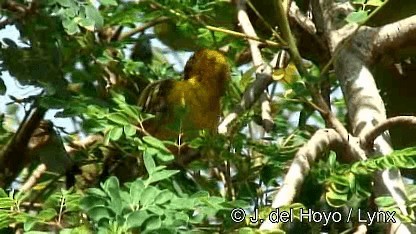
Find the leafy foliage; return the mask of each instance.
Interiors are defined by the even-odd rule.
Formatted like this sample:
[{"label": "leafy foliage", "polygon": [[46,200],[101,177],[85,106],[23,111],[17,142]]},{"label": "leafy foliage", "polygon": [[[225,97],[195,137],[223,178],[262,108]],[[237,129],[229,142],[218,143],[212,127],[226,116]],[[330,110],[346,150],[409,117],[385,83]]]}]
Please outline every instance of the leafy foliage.
[{"label": "leafy foliage", "polygon": [[[252,67],[244,56],[248,46],[246,39],[225,32],[230,29],[238,32],[237,11],[230,1],[208,0],[77,1],[72,0],[22,1],[2,1],[0,25],[11,24],[19,35],[19,40],[11,40],[7,34],[1,41],[0,68],[24,87],[30,86],[43,90],[40,94],[23,97],[10,96],[11,101],[0,118],[0,136],[1,152],[13,140],[15,125],[20,123],[19,109],[27,111],[34,106],[57,111],[54,117],[73,121],[76,125],[74,132],[62,132],[73,165],[65,175],[46,171],[38,174],[40,156],[56,160],[53,155],[37,155],[36,144],[25,157],[25,168],[11,186],[0,190],[0,231],[35,233],[192,233],[255,233],[259,224],[247,222],[255,209],[260,208],[260,217],[264,218],[272,211],[268,206],[295,154],[317,130],[325,125],[319,114],[311,107],[309,85],[318,86],[327,81],[330,93],[339,87],[332,73],[320,78],[321,54],[308,56],[312,60],[305,63],[308,74],[301,77],[292,60],[273,72],[274,83],[268,88],[271,116],[275,125],[264,135],[259,127],[264,124],[261,106],[256,104],[245,112],[232,124],[228,135],[215,135],[201,130],[198,137],[187,141],[162,141],[147,133],[142,123],[154,117],[137,107],[137,98],[148,84],[165,78],[180,79],[182,73],[173,68],[172,57],[177,58],[176,65],[180,65],[188,54],[179,51],[194,51],[203,47],[214,49],[225,47],[232,67],[232,78],[222,101],[222,117],[233,112],[240,102],[244,91],[253,84],[258,67]],[[325,152],[320,162],[314,166],[300,195],[292,205],[280,209],[293,211],[298,222],[300,208],[312,208],[317,211],[338,210],[344,206],[369,208],[366,204],[372,191],[372,175],[377,171],[390,168],[416,168],[415,148],[396,151],[391,156],[374,158],[348,165],[340,164],[334,152]],[[275,32],[278,21],[275,10],[262,0],[252,0],[247,9],[249,17],[262,40],[279,41],[280,33]],[[356,11],[345,17],[344,22],[361,24],[367,20],[368,14],[384,2],[376,0],[365,1],[353,0]],[[296,223],[293,227],[280,226],[276,232],[287,232],[323,231],[323,224]],[[333,98],[331,103],[338,118],[346,122],[346,106],[342,99]],[[239,207],[247,213],[246,222],[236,223],[230,217],[231,209]],[[375,200],[380,206],[392,211],[399,211],[390,197],[380,197]],[[271,61],[281,49],[265,45],[262,51],[265,61]],[[14,91],[6,86],[6,73],[2,73],[0,84],[0,96]],[[296,0],[299,6],[305,13],[309,7],[308,1]],[[416,203],[413,195],[406,205],[413,209]],[[63,189],[63,184],[73,178],[71,189]],[[414,222],[413,217],[400,214],[403,221]],[[99,139],[85,144],[79,143],[90,137]],[[28,190],[15,192],[34,181]],[[316,47],[302,41],[299,46]],[[410,194],[415,194],[414,186],[408,188]]]},{"label": "leafy foliage", "polygon": [[[371,195],[372,187],[372,177],[375,172],[395,168],[416,168],[416,148],[408,148],[403,150],[397,150],[387,156],[377,157],[371,158],[364,161],[360,161],[350,165],[342,165],[336,162],[334,153],[331,155],[327,163],[325,164],[321,162],[322,165],[314,172],[318,177],[318,181],[326,187],[326,200],[328,204],[334,207],[341,207],[347,205],[352,198],[361,200],[366,199]],[[379,201],[384,203],[382,207],[388,207],[387,201],[379,197]]]}]

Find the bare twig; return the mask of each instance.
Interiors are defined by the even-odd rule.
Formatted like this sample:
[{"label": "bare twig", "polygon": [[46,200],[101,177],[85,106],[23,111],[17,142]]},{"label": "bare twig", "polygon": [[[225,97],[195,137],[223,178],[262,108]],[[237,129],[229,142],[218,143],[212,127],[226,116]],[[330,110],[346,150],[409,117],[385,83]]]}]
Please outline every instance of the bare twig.
[{"label": "bare twig", "polygon": [[215,27],[210,25],[206,25],[205,28],[209,29],[208,30],[220,32],[228,34],[233,36],[242,38],[247,39],[254,40],[264,44],[268,46],[280,48],[287,48],[286,44],[282,43],[278,43],[274,41],[263,39],[256,36],[252,36],[242,33],[231,30],[226,29],[222,28]]}]

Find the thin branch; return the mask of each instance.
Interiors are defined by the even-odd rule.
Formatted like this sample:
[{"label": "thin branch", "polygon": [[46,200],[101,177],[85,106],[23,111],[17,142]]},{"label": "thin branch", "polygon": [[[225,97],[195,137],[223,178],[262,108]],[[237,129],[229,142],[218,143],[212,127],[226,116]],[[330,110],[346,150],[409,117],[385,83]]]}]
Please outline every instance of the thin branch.
[{"label": "thin branch", "polygon": [[248,5],[253,11],[256,15],[269,29],[277,39],[277,40],[281,42],[279,43],[286,44],[283,39],[282,39],[278,33],[263,17],[257,10],[253,5],[250,0],[248,0],[247,3]]},{"label": "thin branch", "polygon": [[179,12],[172,9],[170,9],[154,1],[151,1],[153,6],[158,9],[161,9],[169,11],[172,14],[184,20],[188,20],[191,18],[193,19],[203,27],[204,27],[209,30],[214,31],[225,33],[234,36],[243,38],[257,41],[266,44],[266,45],[281,48],[285,48],[283,47],[287,46],[282,43],[277,43],[273,41],[262,39],[255,36],[246,35],[246,34],[226,29],[216,27],[209,25],[203,21],[199,18],[194,16],[185,15]]},{"label": "thin branch", "polygon": [[[321,129],[316,132],[307,143],[298,150],[290,167],[278,192],[273,199],[272,207],[277,208],[291,204],[309,172],[312,166],[321,156],[325,152],[329,150],[338,150],[342,146],[343,140],[339,134],[334,129]],[[279,224],[270,222],[268,219],[261,225],[260,230],[272,230]]]},{"label": "thin branch", "polygon": [[210,25],[206,25],[205,28],[209,30],[214,31],[225,33],[230,35],[246,39],[254,40],[262,43],[268,46],[280,48],[287,48],[287,46],[283,43],[278,43],[274,41],[263,39],[256,36],[252,36],[242,33],[231,30],[226,29],[222,28],[215,27]]},{"label": "thin branch", "polygon": [[386,131],[398,125],[403,125],[412,126],[416,127],[416,117],[414,116],[396,116],[398,117],[393,117],[388,119],[381,123],[380,123],[371,130],[367,132],[362,136],[360,140],[361,144],[364,149],[368,149],[372,148],[374,140],[380,135]]},{"label": "thin branch", "polygon": [[171,18],[167,17],[163,17],[160,17],[153,20],[145,23],[139,26],[132,30],[121,34],[118,39],[121,40],[123,40],[132,36],[138,33],[140,33],[146,30],[147,29],[152,27],[163,22],[165,22],[169,20]]}]

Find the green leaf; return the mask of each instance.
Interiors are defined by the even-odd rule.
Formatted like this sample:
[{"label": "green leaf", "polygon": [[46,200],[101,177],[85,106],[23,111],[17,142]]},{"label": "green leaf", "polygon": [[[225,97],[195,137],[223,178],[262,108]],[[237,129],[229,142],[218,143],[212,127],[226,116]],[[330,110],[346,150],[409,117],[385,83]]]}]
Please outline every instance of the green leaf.
[{"label": "green leaf", "polygon": [[155,148],[160,149],[165,151],[169,151],[168,150],[163,143],[163,142],[156,138],[151,136],[144,136],[143,139],[144,142]]},{"label": "green leaf", "polygon": [[[157,159],[161,160],[163,162],[172,162],[170,161],[174,160],[174,155],[169,151],[161,151],[163,152],[157,151],[156,154]],[[149,148],[148,151],[150,151]]]},{"label": "green leaf", "polygon": [[134,205],[138,205],[141,199],[141,195],[144,190],[145,186],[142,180],[141,179],[137,179],[131,184],[130,189],[130,193],[131,201]]},{"label": "green leaf", "polygon": [[149,177],[147,181],[145,181],[149,184],[160,181],[166,179],[179,172],[179,170],[161,170],[163,171],[158,171],[151,173],[149,171]]},{"label": "green leaf", "polygon": [[187,223],[189,221],[189,217],[186,213],[182,212],[177,212],[175,215],[175,219],[180,221],[184,223]]},{"label": "green leaf", "polygon": [[153,216],[146,220],[146,221],[144,225],[145,225],[145,230],[152,230],[160,228],[162,223],[160,217],[158,216]]},{"label": "green leaf", "polygon": [[137,107],[132,106],[128,105],[122,105],[121,108],[124,113],[130,117],[134,119],[138,119],[139,115],[139,111],[138,111]]},{"label": "green leaf", "polygon": [[144,222],[151,217],[155,216],[148,213],[147,211],[143,210],[138,210],[140,211],[135,211],[129,214],[127,217],[125,225],[127,229],[129,229],[137,227],[141,227]]},{"label": "green leaf", "polygon": [[154,172],[156,167],[155,165],[155,161],[153,159],[152,155],[151,155],[146,152],[145,152],[143,156],[144,163],[145,167],[149,174],[150,175]]},{"label": "green leaf", "polygon": [[57,3],[64,7],[69,7],[73,4],[71,4],[71,0],[56,0]]},{"label": "green leaf", "polygon": [[116,0],[100,0],[100,3],[105,6],[117,6],[118,4]]},{"label": "green leaf", "polygon": [[45,221],[45,222],[50,220],[57,216],[57,214],[56,210],[52,208],[50,208],[40,211],[38,215],[37,214],[37,218],[41,219],[41,220]]},{"label": "green leaf", "polygon": [[152,205],[148,207],[147,206],[147,210],[159,216],[165,215],[164,214],[164,209],[163,209],[160,207],[156,205]]},{"label": "green leaf", "polygon": [[141,203],[143,207],[145,207],[153,203],[156,197],[159,193],[159,190],[152,186],[150,186],[145,188],[141,195]]},{"label": "green leaf", "polygon": [[107,204],[105,199],[92,195],[90,195],[86,194],[88,195],[80,200],[79,206],[84,210],[88,210],[92,208],[92,207],[99,206],[104,206]]},{"label": "green leaf", "polygon": [[174,196],[174,195],[171,191],[167,190],[164,190],[160,192],[155,199],[154,203],[160,205],[166,203],[171,200]]},{"label": "green leaf", "polygon": [[25,234],[50,234],[50,232],[45,232],[47,231],[43,232],[45,231],[27,231],[29,232],[25,232]]},{"label": "green leaf", "polygon": [[96,188],[92,188],[88,189],[87,193],[90,195],[92,195],[104,198],[108,196],[107,195],[103,190]]},{"label": "green leaf", "polygon": [[3,188],[0,188],[0,198],[5,197],[10,197],[8,195]]},{"label": "green leaf", "polygon": [[28,217],[24,223],[24,229],[25,233],[26,233],[32,229],[36,224],[39,220],[34,217]]},{"label": "green leaf", "polygon": [[73,35],[81,31],[79,29],[77,23],[70,19],[64,19],[62,22],[62,24],[65,30],[69,35]]},{"label": "green leaf", "polygon": [[195,201],[194,199],[186,198],[176,198],[172,199],[169,205],[169,208],[172,209],[182,210],[187,209],[191,209],[195,208]]},{"label": "green leaf", "polygon": [[379,7],[380,6],[384,4],[383,0],[369,0],[364,4],[371,6]]},{"label": "green leaf", "polygon": [[368,17],[368,12],[366,11],[360,11],[356,12],[353,12],[348,15],[345,20],[349,23],[357,23],[359,24],[365,22],[365,21]]},{"label": "green leaf", "polygon": [[94,31],[95,29],[94,25],[95,25],[93,20],[91,19],[79,17],[77,17],[73,20],[75,21],[79,24],[78,25],[90,31]]},{"label": "green leaf", "polygon": [[119,195],[120,187],[119,182],[117,178],[118,177],[112,176],[111,177],[107,179],[103,185],[103,188],[108,194],[111,198],[115,198],[114,197]]},{"label": "green leaf", "polygon": [[68,8],[66,9],[65,9],[63,14],[68,18],[72,18],[76,16],[77,14],[76,9],[72,8]]},{"label": "green leaf", "polygon": [[85,8],[86,18],[93,21],[97,29],[103,28],[104,20],[100,13],[95,7],[91,5],[86,5]]},{"label": "green leaf", "polygon": [[123,115],[119,113],[112,113],[108,115],[107,118],[111,121],[118,124],[123,126],[128,125],[130,125],[130,122],[128,118],[127,118]]},{"label": "green leaf", "polygon": [[128,136],[134,136],[136,134],[136,130],[135,126],[134,126],[130,124],[131,125],[126,125],[123,127],[125,135]]},{"label": "green leaf", "polygon": [[9,197],[4,197],[0,198],[0,208],[3,209],[9,209],[15,205],[15,201]]},{"label": "green leaf", "polygon": [[122,135],[123,131],[123,128],[119,127],[114,127],[109,131],[108,135],[111,140],[116,141],[120,139]]},{"label": "green leaf", "polygon": [[106,219],[111,220],[113,216],[112,212],[107,207],[103,206],[98,206],[88,210],[88,212],[87,213],[90,218],[97,222],[98,222],[103,219]]},{"label": "green leaf", "polygon": [[199,191],[197,192],[190,197],[194,198],[207,198],[209,197],[209,193],[206,191]]},{"label": "green leaf", "polygon": [[329,205],[333,207],[340,207],[344,205],[345,205],[348,200],[348,194],[336,193],[333,191],[329,191],[324,195],[326,196],[326,200]]}]

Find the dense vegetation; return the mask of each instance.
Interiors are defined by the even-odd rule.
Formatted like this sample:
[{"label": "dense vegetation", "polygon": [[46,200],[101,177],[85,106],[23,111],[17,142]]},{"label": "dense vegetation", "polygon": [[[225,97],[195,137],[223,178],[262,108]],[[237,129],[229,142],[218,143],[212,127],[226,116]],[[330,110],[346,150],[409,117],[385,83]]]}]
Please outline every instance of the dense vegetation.
[{"label": "dense vegetation", "polygon": [[[410,126],[416,125],[416,118],[411,116],[391,118],[386,117],[415,114],[416,36],[416,5],[414,0],[353,0],[347,1],[315,0],[232,0],[112,0],[90,1],[64,0],[1,0],[0,34],[2,38],[0,54],[2,77],[0,84],[1,98],[11,98],[0,118],[0,228],[2,233],[165,233],[189,232],[206,233],[258,232],[319,233],[379,232],[396,230],[400,233],[411,233],[415,228],[416,188],[414,184],[416,161],[416,133]],[[155,116],[144,111],[137,105],[139,96],[147,85],[161,79],[181,79],[188,55],[202,48],[220,50],[226,55],[231,68],[231,77],[221,102],[221,115],[218,133],[200,131],[197,137],[169,141],[156,138],[147,132],[143,123]],[[275,208],[293,213],[293,221],[277,223],[253,223],[249,220],[259,211],[259,218],[266,219]],[[392,212],[397,222],[364,223],[360,212]],[[16,96],[4,80],[9,76],[21,87],[31,87],[36,90],[25,96]],[[335,214],[332,220],[316,219],[311,223],[301,218],[305,208],[322,215]],[[67,126],[58,127],[53,123],[60,119],[67,119]],[[7,34],[14,30],[19,32],[18,40],[11,39]],[[54,118],[45,121],[45,113],[56,110]],[[209,65],[195,69],[210,72]],[[24,110],[24,116],[18,116],[18,110]],[[412,179],[403,182],[402,175]]]}]

